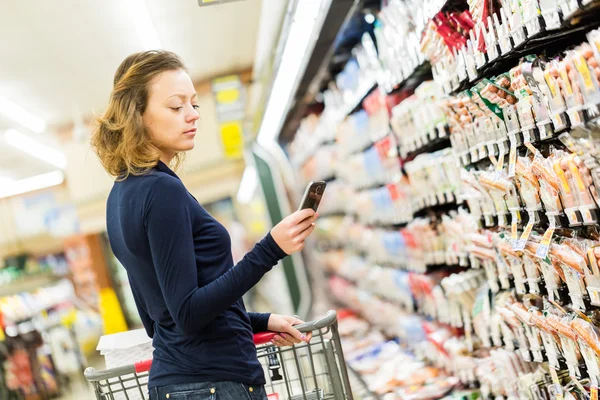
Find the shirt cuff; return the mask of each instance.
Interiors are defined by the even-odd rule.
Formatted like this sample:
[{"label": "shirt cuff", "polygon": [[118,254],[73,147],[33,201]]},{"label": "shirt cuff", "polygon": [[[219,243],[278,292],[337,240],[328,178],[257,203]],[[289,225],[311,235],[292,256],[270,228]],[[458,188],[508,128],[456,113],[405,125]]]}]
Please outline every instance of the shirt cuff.
[{"label": "shirt cuff", "polygon": [[276,242],[272,236],[270,232],[269,232],[265,238],[267,244],[269,248],[277,257],[280,260],[288,256],[288,254],[284,252]]},{"label": "shirt cuff", "polygon": [[272,313],[249,313],[250,320],[251,322],[252,330],[254,334],[266,332],[268,331],[268,322]]}]

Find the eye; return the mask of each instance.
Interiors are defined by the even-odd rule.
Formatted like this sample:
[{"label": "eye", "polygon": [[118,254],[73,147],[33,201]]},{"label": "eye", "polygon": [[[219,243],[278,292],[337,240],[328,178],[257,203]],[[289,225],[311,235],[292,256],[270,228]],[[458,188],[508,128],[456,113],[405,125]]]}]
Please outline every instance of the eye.
[{"label": "eye", "polygon": [[192,107],[196,110],[200,109],[199,108],[199,105],[193,105]]},{"label": "eye", "polygon": [[172,107],[170,108],[174,111],[179,111],[183,109],[183,107],[181,106],[179,107]]}]

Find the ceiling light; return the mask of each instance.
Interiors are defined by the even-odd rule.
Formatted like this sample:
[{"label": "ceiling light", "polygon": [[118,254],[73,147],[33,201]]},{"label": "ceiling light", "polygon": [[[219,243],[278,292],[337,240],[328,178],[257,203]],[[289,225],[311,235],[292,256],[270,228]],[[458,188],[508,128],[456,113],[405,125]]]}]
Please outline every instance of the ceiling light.
[{"label": "ceiling light", "polygon": [[298,2],[284,48],[280,63],[277,69],[257,138],[257,142],[264,146],[269,144],[277,139],[289,102],[300,72],[309,56],[308,48],[314,33],[313,31],[323,0],[303,0]]},{"label": "ceiling light", "polygon": [[373,24],[375,21],[375,16],[371,13],[369,13],[364,16],[365,21],[369,24]]},{"label": "ceiling light", "polygon": [[237,195],[237,199],[239,203],[244,204],[248,204],[252,199],[255,193],[256,189],[258,185],[258,175],[256,169],[253,165],[248,165],[245,169],[239,187]]},{"label": "ceiling light", "polygon": [[139,37],[143,44],[144,50],[156,50],[162,47],[157,33],[153,24],[153,22],[145,0],[128,0],[130,15]]},{"label": "ceiling light", "polygon": [[62,169],[66,169],[67,161],[65,155],[61,152],[38,141],[20,132],[13,129],[9,129],[4,134],[4,140],[10,145],[22,151],[47,163]]},{"label": "ceiling light", "polygon": [[9,177],[5,176],[0,176],[0,189],[5,186],[8,185],[12,184],[16,181],[15,180]]},{"label": "ceiling light", "polygon": [[19,180],[4,184],[0,184],[0,198],[18,195],[33,191],[39,190],[59,185],[64,182],[64,173],[59,170]]},{"label": "ceiling light", "polygon": [[32,114],[20,106],[3,97],[0,96],[0,114],[4,115],[8,118],[16,122],[35,133],[40,133],[44,132],[46,128],[46,124],[44,120]]}]

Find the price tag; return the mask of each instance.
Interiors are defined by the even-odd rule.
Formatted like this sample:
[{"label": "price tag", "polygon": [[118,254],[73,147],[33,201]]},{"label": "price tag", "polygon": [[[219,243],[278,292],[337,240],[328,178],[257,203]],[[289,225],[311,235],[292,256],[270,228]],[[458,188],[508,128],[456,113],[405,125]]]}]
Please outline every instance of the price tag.
[{"label": "price tag", "polygon": [[[547,257],[550,245],[551,240],[555,229],[554,227],[549,227],[544,234],[536,252],[536,257],[543,259]],[[551,220],[554,221],[554,219]]]},{"label": "price tag", "polygon": [[511,147],[509,157],[509,177],[514,177],[516,173],[516,169],[517,151],[516,145],[513,146],[511,143]]},{"label": "price tag", "polygon": [[554,368],[550,368],[550,373],[552,380],[552,381],[555,386],[556,392],[555,397],[557,400],[561,400],[564,398],[563,395],[563,388],[561,384],[556,371]]},{"label": "price tag", "polygon": [[513,250],[522,251],[523,251],[531,233],[531,231],[534,225],[534,223],[531,219],[526,226],[519,240],[517,241],[515,246],[513,246]]},{"label": "price tag", "polygon": [[504,158],[504,157],[506,153],[505,144],[505,140],[503,139],[497,142],[498,147],[499,151],[499,158]]},{"label": "price tag", "polygon": [[536,154],[538,150],[535,148],[531,142],[526,142],[528,143],[524,143],[524,144],[528,149],[531,153],[535,155]]},{"label": "price tag", "polygon": [[513,243],[513,247],[515,247],[516,246],[516,242],[518,238],[518,226],[516,219],[513,218],[512,222],[511,223],[511,243]]},{"label": "price tag", "polygon": [[588,374],[591,376],[600,376],[600,370],[598,366],[598,360],[595,353],[584,340],[579,340],[579,348],[583,356],[588,370]]},{"label": "price tag", "polygon": [[504,154],[501,154],[496,164],[495,177],[494,179],[496,180],[500,179],[503,168],[504,160]]},{"label": "price tag", "polygon": [[598,400],[598,387],[596,386],[592,386],[590,389],[590,394],[591,400]]}]

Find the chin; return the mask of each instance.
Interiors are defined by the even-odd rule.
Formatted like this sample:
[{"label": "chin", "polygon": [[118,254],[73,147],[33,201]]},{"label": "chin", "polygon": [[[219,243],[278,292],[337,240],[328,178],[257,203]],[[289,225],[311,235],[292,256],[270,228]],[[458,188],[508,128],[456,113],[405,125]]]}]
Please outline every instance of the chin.
[{"label": "chin", "polygon": [[191,141],[187,143],[183,143],[181,147],[177,150],[180,152],[184,152],[192,150],[195,148],[195,142],[193,141]]}]

